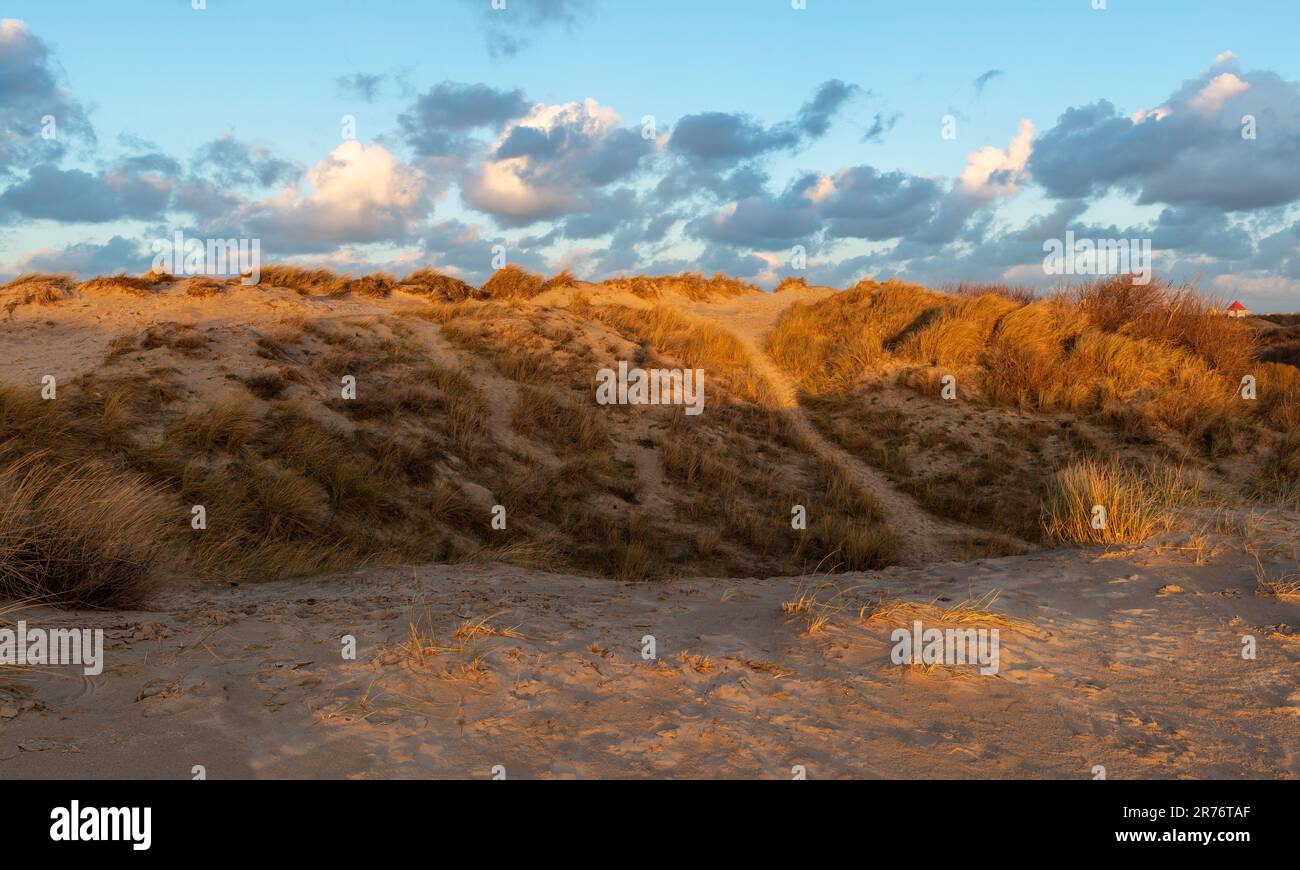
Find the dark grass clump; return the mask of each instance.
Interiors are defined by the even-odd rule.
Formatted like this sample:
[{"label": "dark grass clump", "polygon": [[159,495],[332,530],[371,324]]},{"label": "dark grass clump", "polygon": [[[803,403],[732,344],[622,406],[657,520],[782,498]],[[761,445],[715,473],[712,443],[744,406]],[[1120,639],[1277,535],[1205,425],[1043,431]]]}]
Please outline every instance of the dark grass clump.
[{"label": "dark grass clump", "polygon": [[48,453],[34,453],[8,465],[0,475],[0,596],[67,606],[118,608],[138,606],[152,589],[168,532],[177,527],[179,520],[161,489],[148,483],[143,476],[126,473],[95,461],[57,463]]}]

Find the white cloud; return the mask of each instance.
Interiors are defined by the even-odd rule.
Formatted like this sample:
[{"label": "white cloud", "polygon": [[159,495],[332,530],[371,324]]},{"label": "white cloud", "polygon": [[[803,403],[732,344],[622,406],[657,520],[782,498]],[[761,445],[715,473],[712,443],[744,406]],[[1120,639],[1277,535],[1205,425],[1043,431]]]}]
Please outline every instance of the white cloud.
[{"label": "white cloud", "polygon": [[1224,73],[1213,78],[1190,102],[1191,109],[1203,114],[1213,114],[1219,112],[1230,98],[1250,90],[1250,85],[1232,73]]},{"label": "white cloud", "polygon": [[431,193],[429,180],[417,169],[399,160],[378,143],[368,146],[354,140],[343,142],[307,173],[308,192],[298,183],[286,185],[276,197],[261,200],[248,207],[249,227],[269,237],[265,244],[316,250],[340,244],[399,240],[411,237],[429,215]]},{"label": "white cloud", "polygon": [[602,188],[635,172],[642,157],[654,149],[653,143],[645,141],[637,131],[621,126],[621,118],[614,110],[590,98],[557,105],[536,104],[522,117],[505,125],[491,154],[468,172],[461,184],[468,205],[510,222],[523,223],[584,211]]},{"label": "white cloud", "polygon": [[1017,132],[1005,150],[990,145],[968,155],[967,164],[958,181],[958,187],[964,195],[977,199],[993,199],[1013,196],[1019,189],[1019,183],[1025,176],[1026,167],[1032,151],[1035,128],[1031,119],[1022,119]]}]

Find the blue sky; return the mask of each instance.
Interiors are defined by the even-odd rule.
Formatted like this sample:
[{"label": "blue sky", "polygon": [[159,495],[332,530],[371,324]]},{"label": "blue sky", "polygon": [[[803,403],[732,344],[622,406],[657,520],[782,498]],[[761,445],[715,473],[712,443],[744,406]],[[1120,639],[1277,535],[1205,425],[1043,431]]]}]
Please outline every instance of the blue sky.
[{"label": "blue sky", "polygon": [[[1300,13],[1289,0],[1109,0],[1101,11],[1089,0],[936,0],[906,3],[812,0],[800,11],[785,0],[508,0],[505,11],[484,0],[329,2],[210,0],[202,11],[184,0],[120,3],[9,0],[0,42],[0,276],[40,267],[88,272],[148,269],[151,240],[173,235],[261,238],[264,259],[403,271],[429,264],[480,281],[491,268],[492,245],[504,244],[510,260],[544,272],[566,267],[587,278],[630,271],[721,270],[767,284],[790,273],[843,286],[863,277],[898,275],[929,283],[999,280],[1044,287],[1042,243],[1071,229],[1081,238],[1153,238],[1157,271],[1263,310],[1300,310],[1300,60],[1293,49]],[[343,142],[340,118],[356,117],[356,140]],[[39,138],[41,120],[54,115],[56,139]],[[1256,139],[1239,135],[1247,114],[1258,119]],[[795,248],[808,251],[805,272],[791,266]],[[940,135],[945,115],[955,121],[955,138]],[[641,136],[646,115],[654,116],[654,137]]]}]

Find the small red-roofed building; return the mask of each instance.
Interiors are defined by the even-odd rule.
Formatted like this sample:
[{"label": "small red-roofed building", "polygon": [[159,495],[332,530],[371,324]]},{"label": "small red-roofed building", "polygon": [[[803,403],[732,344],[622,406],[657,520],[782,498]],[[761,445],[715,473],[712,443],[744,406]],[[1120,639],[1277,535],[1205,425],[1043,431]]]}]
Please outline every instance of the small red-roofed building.
[{"label": "small red-roofed building", "polygon": [[1238,301],[1234,301],[1227,310],[1228,317],[1247,317],[1252,313]]}]

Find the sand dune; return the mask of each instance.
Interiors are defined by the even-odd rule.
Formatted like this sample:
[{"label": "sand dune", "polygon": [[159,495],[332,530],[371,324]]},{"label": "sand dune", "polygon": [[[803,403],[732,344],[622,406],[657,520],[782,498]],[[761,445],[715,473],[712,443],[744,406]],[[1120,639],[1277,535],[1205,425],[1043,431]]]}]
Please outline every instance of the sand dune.
[{"label": "sand dune", "polygon": [[[917,365],[905,341],[968,310],[960,299],[897,285],[866,285],[863,303],[901,299],[900,330],[803,372],[773,350],[772,337],[793,305],[839,300],[834,289],[796,286],[774,295],[729,285],[564,282],[526,298],[447,302],[411,287],[322,293],[230,284],[192,296],[180,282],[130,292],[95,284],[39,302],[14,293],[1,334],[6,463],[95,457],[95,468],[142,474],[158,512],[159,540],[135,541],[161,583],[132,610],[24,607],[2,621],[105,630],[105,670],[93,677],[74,667],[0,668],[0,768],[7,777],[192,777],[197,764],[207,777],[704,777],[1096,777],[1293,777],[1300,773],[1300,613],[1293,589],[1266,583],[1296,575],[1300,519],[1283,494],[1258,495],[1260,467],[1288,468],[1287,402],[1271,401],[1207,429],[1159,425],[1162,394],[1126,388],[1127,407],[1000,400],[996,372]],[[1057,547],[1040,525],[1040,500],[1056,468],[1099,456],[1137,468],[1163,461],[1171,470],[1139,520],[1142,542]],[[697,423],[670,408],[583,408],[594,367],[615,361],[709,367],[709,410]],[[894,661],[894,630],[925,625],[999,631],[1001,664],[988,676],[969,664],[912,665]],[[1109,331],[1096,340],[1188,366],[1217,385],[1229,376],[1180,349]],[[927,378],[957,369],[968,401],[937,401]],[[207,501],[212,530],[193,534],[189,505]],[[360,374],[357,402],[338,400],[339,375]],[[57,403],[30,399],[50,373],[61,386]],[[508,536],[486,523],[496,504],[509,506]],[[816,519],[806,532],[790,528],[796,501]],[[999,296],[995,311],[1041,313]],[[831,393],[808,380],[826,376],[850,385]],[[978,339],[998,351],[998,324]],[[1051,352],[1077,354],[1073,333]]]}]

